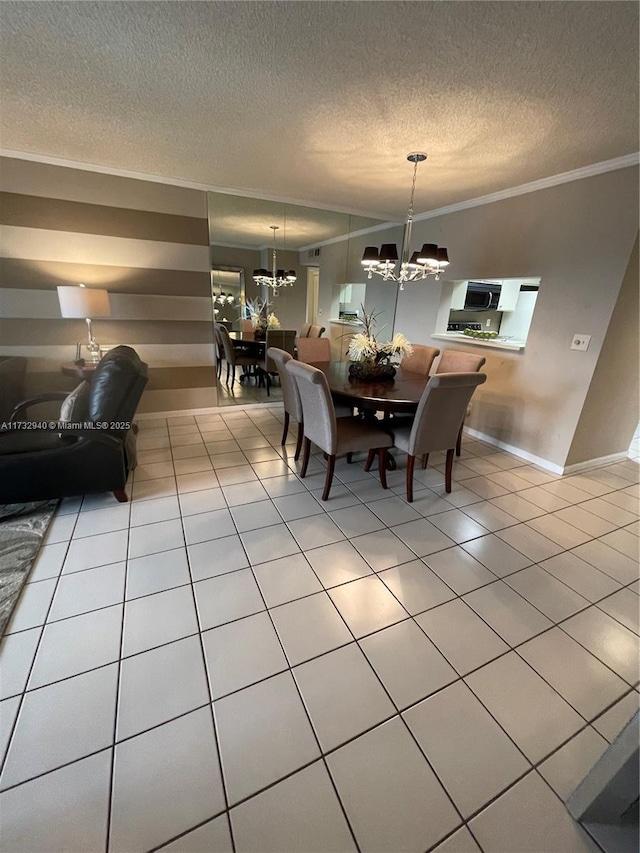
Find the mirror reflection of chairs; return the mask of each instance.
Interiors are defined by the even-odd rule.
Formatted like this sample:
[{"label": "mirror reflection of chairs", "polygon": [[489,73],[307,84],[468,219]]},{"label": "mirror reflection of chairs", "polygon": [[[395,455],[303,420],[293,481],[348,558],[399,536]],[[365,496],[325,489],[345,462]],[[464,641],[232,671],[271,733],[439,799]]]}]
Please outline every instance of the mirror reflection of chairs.
[{"label": "mirror reflection of chairs", "polygon": [[[256,352],[252,353],[239,351],[235,348],[232,340],[226,327],[222,325],[217,325],[217,333],[222,345],[227,366],[225,383],[228,387],[231,372],[231,388],[232,390],[236,380],[236,367],[247,368],[254,367],[253,375],[259,380],[264,376],[264,357]],[[221,376],[221,363],[218,375]]]}]

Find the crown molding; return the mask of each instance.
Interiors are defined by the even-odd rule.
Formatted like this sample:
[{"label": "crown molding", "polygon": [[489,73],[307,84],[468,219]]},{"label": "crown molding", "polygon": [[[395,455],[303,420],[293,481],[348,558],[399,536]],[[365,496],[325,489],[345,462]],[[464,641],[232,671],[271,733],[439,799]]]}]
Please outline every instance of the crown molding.
[{"label": "crown molding", "polygon": [[[271,195],[252,190],[217,186],[179,179],[68,160],[50,156],[4,149],[0,149],[0,156],[24,160],[137,180],[141,180],[205,192],[213,192],[307,207],[385,220],[379,224],[347,234],[301,247],[298,251],[303,251],[345,241],[351,238],[397,227],[400,223],[396,220],[387,220],[385,215],[309,202],[289,197]],[[537,180],[490,194],[459,202],[451,205],[414,215],[413,221],[417,222],[476,207],[613,171],[640,165],[640,151],[629,154]]]},{"label": "crown molding", "polygon": [[507,189],[415,215],[413,221],[420,221],[475,207],[493,203],[513,197],[538,191],[544,189],[613,171],[640,165],[640,152],[630,154],[593,164]]},{"label": "crown molding", "polygon": [[389,216],[388,212],[380,213],[317,203],[286,196],[272,195],[259,190],[254,190],[245,188],[225,187],[159,175],[93,164],[45,155],[0,148],[0,157],[23,160],[119,177],[156,183],[204,192],[212,192],[286,204],[375,219],[387,220]]}]

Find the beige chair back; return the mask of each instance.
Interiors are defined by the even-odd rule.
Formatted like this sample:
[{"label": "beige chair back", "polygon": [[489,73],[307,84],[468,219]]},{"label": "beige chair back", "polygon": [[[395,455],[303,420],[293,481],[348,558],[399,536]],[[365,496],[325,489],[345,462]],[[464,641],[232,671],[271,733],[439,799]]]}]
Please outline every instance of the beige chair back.
[{"label": "beige chair back", "polygon": [[323,326],[314,324],[310,326],[307,337],[321,337],[325,330]]},{"label": "beige chair back", "polygon": [[335,455],[337,448],[337,427],[334,406],[327,380],[323,372],[309,365],[299,361],[291,360],[286,363],[286,369],[290,374],[295,382],[301,403],[305,437],[309,439],[328,455]]},{"label": "beige chair back", "polygon": [[311,327],[311,323],[304,323],[300,329],[297,336],[299,338],[308,337]]},{"label": "beige chair back", "polygon": [[413,352],[410,356],[406,356],[402,359],[401,366],[403,370],[428,376],[435,358],[440,353],[439,349],[428,346],[413,344]]},{"label": "beige chair back", "polygon": [[485,358],[475,354],[447,349],[443,352],[436,369],[435,374],[450,373],[464,373],[477,372],[486,362]]},{"label": "beige chair back", "polygon": [[236,353],[227,329],[224,325],[219,324],[215,327],[218,331],[218,336],[223,348],[226,360],[229,364],[234,365],[236,360],[235,358]]},{"label": "beige chair back", "polygon": [[331,360],[331,346],[328,338],[309,337],[307,338],[300,338],[298,342],[298,351],[297,356],[298,360],[307,364],[312,363],[327,362]]},{"label": "beige chair back", "polygon": [[409,438],[407,452],[413,456],[420,456],[425,453],[446,450],[455,447],[458,434],[475,388],[486,381],[486,375],[481,373],[451,373],[432,376],[424,391],[417,410]]},{"label": "beige chair back", "polygon": [[273,363],[279,375],[283,398],[284,410],[300,424],[303,420],[301,403],[295,380],[291,374],[286,368],[287,363],[293,360],[291,354],[281,349],[274,347],[269,347],[267,351],[268,360]]},{"label": "beige chair back", "polygon": [[254,339],[255,334],[255,330],[250,319],[243,319],[241,322],[241,330],[242,336],[246,339]]}]

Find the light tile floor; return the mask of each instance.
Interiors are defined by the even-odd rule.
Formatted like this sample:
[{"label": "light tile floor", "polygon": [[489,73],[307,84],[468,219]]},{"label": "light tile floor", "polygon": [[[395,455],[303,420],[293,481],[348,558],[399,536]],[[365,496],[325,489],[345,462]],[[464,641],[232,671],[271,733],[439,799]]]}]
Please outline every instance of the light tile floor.
[{"label": "light tile floor", "polygon": [[430,469],[416,471],[415,503],[404,501],[402,453],[386,493],[361,464],[339,461],[331,499],[320,502],[325,462],[316,454],[304,482],[292,457],[294,436],[281,448],[281,409],[264,407],[140,421],[140,463],[129,489],[133,501],[119,506],[109,494],[62,502],[3,641],[0,719],[2,844],[5,851],[133,853],[161,849],[175,853],[353,851],[466,853],[528,850],[537,853],[598,850],[592,839],[571,821],[561,803],[638,707],[638,460],[628,460],[561,479],[480,442],[466,440],[450,496],[443,490],[443,457],[433,453]]}]

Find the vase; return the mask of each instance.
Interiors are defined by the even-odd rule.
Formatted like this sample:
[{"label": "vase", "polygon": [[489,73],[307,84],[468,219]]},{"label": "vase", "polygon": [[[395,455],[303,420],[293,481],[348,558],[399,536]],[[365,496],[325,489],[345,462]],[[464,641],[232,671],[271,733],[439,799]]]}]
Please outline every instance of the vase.
[{"label": "vase", "polygon": [[266,329],[259,327],[254,328],[254,340],[259,341],[264,341],[266,338]]},{"label": "vase", "polygon": [[392,380],[396,373],[396,368],[390,364],[375,364],[367,362],[352,362],[349,368],[349,376],[360,381],[375,381]]}]

